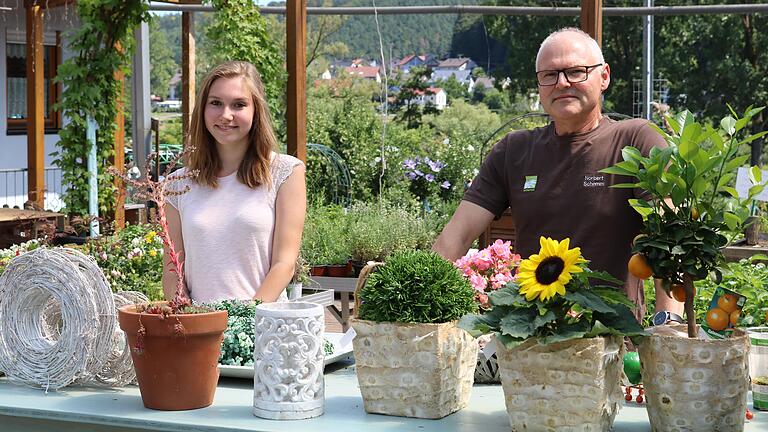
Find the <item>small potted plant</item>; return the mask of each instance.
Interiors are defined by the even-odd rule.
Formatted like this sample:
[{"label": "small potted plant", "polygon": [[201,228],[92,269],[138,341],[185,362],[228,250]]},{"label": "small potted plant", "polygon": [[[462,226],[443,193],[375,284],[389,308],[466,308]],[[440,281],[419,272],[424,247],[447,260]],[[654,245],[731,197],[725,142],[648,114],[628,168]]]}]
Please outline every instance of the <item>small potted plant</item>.
[{"label": "small potted plant", "polygon": [[294,274],[289,284],[286,289],[287,295],[289,300],[295,300],[301,298],[304,284],[309,282],[309,275],[310,267],[301,254],[299,254],[295,267]]},{"label": "small potted plant", "polygon": [[[468,279],[475,291],[475,297],[480,306],[479,312],[483,313],[491,307],[488,298],[489,294],[505,286],[509,282],[514,280],[517,267],[522,259],[519,255],[512,253],[511,242],[498,239],[492,244],[480,251],[472,249],[463,257],[457,260],[454,264],[461,270],[464,277]],[[494,352],[488,359],[482,351],[478,356],[478,362],[475,371],[475,382],[482,383],[499,383],[497,356]],[[491,334],[478,337],[479,346],[482,350],[491,339]]]},{"label": "small potted plant", "polygon": [[[189,147],[173,160],[161,180],[145,179],[134,179],[115,169],[111,170],[113,174],[119,176],[133,187],[138,199],[154,201],[157,206],[154,222],[162,228],[158,233],[161,238],[171,265],[171,270],[177,274],[177,285],[174,299],[167,301],[125,306],[118,309],[118,320],[121,328],[127,336],[143,402],[146,408],[164,410],[185,410],[205,407],[212,403],[219,377],[218,364],[224,332],[227,327],[227,311],[192,305],[188,297],[184,296],[184,275],[183,264],[170,236],[165,213],[166,196],[185,193],[187,188],[181,189],[174,184],[192,177],[197,174],[191,171],[181,175],[172,175],[169,170],[188,152],[193,150]],[[146,172],[150,172],[151,155],[148,159]]]},{"label": "small potted plant", "polygon": [[477,309],[473,289],[457,268],[433,252],[408,250],[395,253],[383,264],[369,264],[363,270],[358,280],[355,310],[358,316],[350,321],[357,335],[353,341],[358,379],[366,411],[370,413],[422,418],[441,418],[466,406],[469,401],[478,349],[477,344],[468,333],[457,326],[457,320],[463,315]]},{"label": "small potted plant", "polygon": [[[749,343],[743,331],[735,330],[730,337],[711,339],[697,325],[694,307],[695,282],[714,275],[719,280],[724,259],[722,248],[728,244],[727,232],[740,233],[750,213],[750,200],[763,189],[760,168],[754,167],[748,171],[753,184],[745,198],[734,189],[735,170],[748,160],[749,154],[739,156],[739,147],[763,136],[766,132],[738,138],[739,133],[762,108],[749,108],[741,118],[731,109],[733,115],[723,118],[718,128],[696,122],[689,111],[665,118],[671,133],[656,128],[669,144],[666,149],[653,149],[646,158],[631,146],[622,149],[623,161],[602,171],[608,174],[623,176],[631,181],[613,187],[641,188],[650,196],[649,200],[629,200],[644,219],[643,233],[635,239],[629,269],[636,277],[661,279],[667,292],[677,292],[676,297],[684,301],[687,324],[682,338],[675,332],[658,333],[643,339],[638,346],[650,420],[653,430],[675,429],[703,431],[740,430],[743,426],[748,386],[748,361]],[[722,312],[718,307],[710,310],[705,321],[713,329],[721,325],[713,320],[723,316],[713,312]]]},{"label": "small potted plant", "polygon": [[488,295],[489,305],[485,313],[466,315],[459,325],[477,337],[492,331],[497,341],[500,375],[510,422],[513,430],[529,430],[532,426],[545,425],[551,431],[580,430],[608,431],[619,408],[622,367],[621,359],[624,351],[623,337],[645,334],[631,312],[632,302],[613,285],[592,284],[597,281],[621,284],[609,274],[589,271],[578,247],[570,248],[570,239],[560,241],[541,237],[541,251],[520,262],[516,279]]}]

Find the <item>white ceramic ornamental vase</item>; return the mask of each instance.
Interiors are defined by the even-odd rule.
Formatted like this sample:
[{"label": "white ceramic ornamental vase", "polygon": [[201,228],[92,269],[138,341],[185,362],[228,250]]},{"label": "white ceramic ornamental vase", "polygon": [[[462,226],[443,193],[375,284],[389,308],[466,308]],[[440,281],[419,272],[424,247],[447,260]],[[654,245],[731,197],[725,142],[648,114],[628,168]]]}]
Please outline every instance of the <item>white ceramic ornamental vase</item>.
[{"label": "white ceramic ornamental vase", "polygon": [[324,410],[324,380],[323,376],[324,360],[323,340],[324,326],[324,311],[321,305],[304,302],[268,303],[258,305],[255,313],[254,370],[254,415],[263,418],[281,420],[306,419],[322,415]]}]

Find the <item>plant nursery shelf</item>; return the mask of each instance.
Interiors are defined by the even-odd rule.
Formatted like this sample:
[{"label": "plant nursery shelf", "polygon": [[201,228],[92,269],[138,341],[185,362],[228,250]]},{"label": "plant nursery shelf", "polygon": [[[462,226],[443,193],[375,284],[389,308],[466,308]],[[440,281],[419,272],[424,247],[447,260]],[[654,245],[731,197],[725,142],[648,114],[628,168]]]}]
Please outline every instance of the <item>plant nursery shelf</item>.
[{"label": "plant nursery shelf", "polygon": [[[142,430],[177,431],[182,432],[215,431],[324,432],[366,431],[465,432],[508,432],[510,428],[505,408],[501,386],[477,385],[473,388],[470,404],[467,408],[439,420],[425,420],[365,414],[353,365],[325,373],[326,402],[324,415],[310,420],[290,421],[263,420],[252,415],[253,385],[252,380],[221,379],[213,405],[204,409],[170,412],[149,410],[143,407],[137,386],[118,389],[104,389],[81,387],[66,388],[59,392],[51,392],[13,385],[4,378],[0,379],[0,430],[7,432],[77,431],[92,432],[130,432]],[[648,432],[650,428],[644,405],[633,404],[626,405],[619,413],[613,428],[618,432]],[[754,419],[745,425],[745,432],[768,431],[768,413],[757,412]]]}]

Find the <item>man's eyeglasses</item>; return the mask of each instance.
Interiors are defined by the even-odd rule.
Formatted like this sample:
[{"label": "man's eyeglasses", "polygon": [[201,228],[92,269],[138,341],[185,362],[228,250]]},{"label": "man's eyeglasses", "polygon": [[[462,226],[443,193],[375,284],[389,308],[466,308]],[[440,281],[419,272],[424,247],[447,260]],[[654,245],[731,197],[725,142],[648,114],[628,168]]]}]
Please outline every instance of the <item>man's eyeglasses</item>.
[{"label": "man's eyeglasses", "polygon": [[564,69],[552,70],[545,70],[537,71],[536,74],[538,85],[543,86],[550,86],[555,85],[558,81],[560,73],[562,73],[570,84],[586,81],[588,79],[590,70],[603,65],[603,63],[599,63],[591,66],[576,66]]}]

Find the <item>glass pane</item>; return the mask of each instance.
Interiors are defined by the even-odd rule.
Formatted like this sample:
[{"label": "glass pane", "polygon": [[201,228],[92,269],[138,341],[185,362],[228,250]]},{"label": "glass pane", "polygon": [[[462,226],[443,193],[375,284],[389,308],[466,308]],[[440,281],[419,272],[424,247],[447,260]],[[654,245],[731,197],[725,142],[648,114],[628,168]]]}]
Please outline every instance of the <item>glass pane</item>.
[{"label": "glass pane", "polygon": [[[26,69],[26,48],[24,44],[7,44],[7,93],[8,119],[25,119],[27,113],[26,94],[27,90]],[[51,51],[55,47],[44,46],[44,110],[46,118],[49,118],[50,105],[48,96],[49,92],[50,76],[49,68]]]}]

